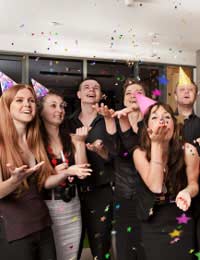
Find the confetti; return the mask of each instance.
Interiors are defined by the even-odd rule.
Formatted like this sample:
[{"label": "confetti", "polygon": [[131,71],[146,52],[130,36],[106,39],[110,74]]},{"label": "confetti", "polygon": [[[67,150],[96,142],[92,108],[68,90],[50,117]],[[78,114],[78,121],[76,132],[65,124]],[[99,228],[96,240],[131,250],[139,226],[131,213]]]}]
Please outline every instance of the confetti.
[{"label": "confetti", "polygon": [[181,238],[178,237],[174,238],[171,242],[170,240],[170,244],[173,244],[179,241],[180,239]]},{"label": "confetti", "polygon": [[101,222],[104,222],[106,219],[105,215],[104,217],[103,215],[100,219]]},{"label": "confetti", "polygon": [[76,216],[72,218],[72,222],[74,222],[78,221],[79,218]]},{"label": "confetti", "polygon": [[165,75],[160,76],[158,78],[159,84],[163,85],[167,85],[168,84],[168,80]]},{"label": "confetti", "polygon": [[107,205],[104,211],[104,212],[108,212],[110,208],[110,205]]},{"label": "confetti", "polygon": [[129,234],[132,230],[132,227],[130,225],[127,229],[127,231]]},{"label": "confetti", "polygon": [[190,249],[189,251],[189,255],[190,254],[194,253],[194,249]]},{"label": "confetti", "polygon": [[179,231],[176,229],[172,232],[168,234],[172,237],[170,238],[172,238],[180,236],[180,235],[182,232],[183,231]]},{"label": "confetti", "polygon": [[120,204],[116,204],[115,207],[117,209],[121,208],[120,207]]},{"label": "confetti", "polygon": [[105,259],[110,259],[110,254],[108,253],[106,254],[105,255]]},{"label": "confetti", "polygon": [[186,216],[186,215],[184,212],[181,216],[176,218],[178,222],[178,224],[187,224],[188,222],[191,218]]},{"label": "confetti", "polygon": [[152,95],[156,97],[161,96],[161,91],[159,89],[155,89],[152,91]]},{"label": "confetti", "polygon": [[200,260],[200,252],[197,252],[196,254],[195,252],[195,256],[197,256],[198,260]]}]

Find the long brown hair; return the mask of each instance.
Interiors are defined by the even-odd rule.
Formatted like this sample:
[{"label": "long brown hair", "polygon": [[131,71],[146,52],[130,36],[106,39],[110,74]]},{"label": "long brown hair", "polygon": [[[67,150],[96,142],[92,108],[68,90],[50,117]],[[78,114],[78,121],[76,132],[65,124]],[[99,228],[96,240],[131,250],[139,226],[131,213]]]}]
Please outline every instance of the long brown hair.
[{"label": "long brown hair", "polygon": [[165,104],[160,102],[151,106],[148,111],[144,118],[144,126],[141,132],[140,148],[144,151],[146,151],[146,157],[149,162],[151,159],[151,141],[148,134],[147,130],[148,122],[152,109],[155,107],[160,108],[158,107],[163,107],[171,116],[173,120],[174,124],[174,132],[169,144],[168,157],[167,168],[168,166],[168,172],[166,178],[166,182],[171,189],[173,194],[177,194],[180,190],[186,186],[187,182],[186,174],[185,173],[185,169],[184,152],[183,147],[184,141],[182,135],[182,125],[177,123],[177,121],[173,111],[171,107],[167,104]]},{"label": "long brown hair", "polygon": [[[17,84],[4,92],[0,99],[0,109],[1,113],[0,120],[0,165],[2,173],[3,180],[7,180],[10,176],[10,172],[5,164],[10,163],[16,167],[19,167],[25,164],[21,155],[21,150],[18,143],[18,134],[13,121],[12,117],[10,113],[10,106],[12,102],[18,91],[25,88],[29,90],[32,94],[36,101],[36,96],[34,90],[31,86],[23,84]],[[53,169],[49,163],[48,159],[42,140],[39,129],[39,123],[37,113],[34,118],[27,126],[27,143],[29,148],[34,155],[37,162],[45,161],[45,162],[39,171],[37,175],[37,182],[39,190],[42,188],[47,177],[53,173]],[[17,195],[23,190],[28,188],[28,184],[27,181],[23,181],[16,191]]]},{"label": "long brown hair", "polygon": [[[73,151],[74,147],[73,147],[70,135],[69,127],[69,123],[67,118],[65,117],[62,123],[60,124],[59,129],[59,136],[63,147],[63,151],[67,153],[68,157],[69,157],[73,156]],[[50,90],[47,95],[39,99],[38,104],[38,109],[40,120],[40,128],[43,140],[44,140],[44,142],[46,150],[47,150],[49,145],[50,145],[50,141],[49,136],[44,124],[43,119],[41,115],[46,97],[52,95],[58,96],[62,98],[63,99],[62,95],[58,92],[54,90]]]}]

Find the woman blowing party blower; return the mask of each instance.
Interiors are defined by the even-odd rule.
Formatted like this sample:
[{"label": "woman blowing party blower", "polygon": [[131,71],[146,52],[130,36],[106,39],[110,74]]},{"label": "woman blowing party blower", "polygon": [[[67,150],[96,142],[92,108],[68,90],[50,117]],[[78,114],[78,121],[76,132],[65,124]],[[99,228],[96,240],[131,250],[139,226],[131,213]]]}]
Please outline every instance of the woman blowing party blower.
[{"label": "woman blowing party blower", "polygon": [[[190,208],[191,198],[197,195],[198,191],[199,159],[198,154],[195,147],[187,143],[184,144],[180,132],[180,127],[177,123],[172,110],[169,105],[158,103],[151,106],[149,111],[144,118],[144,127],[141,134],[141,142],[139,147],[135,149],[133,154],[135,166],[144,182],[144,192],[138,193],[138,215],[142,220],[142,242],[144,246],[146,260],[153,260],[182,259],[186,260],[193,259],[189,249],[194,248],[194,224]],[[153,202],[148,205],[147,200]],[[144,215],[145,211],[149,214]],[[147,209],[144,210],[144,204]]]}]

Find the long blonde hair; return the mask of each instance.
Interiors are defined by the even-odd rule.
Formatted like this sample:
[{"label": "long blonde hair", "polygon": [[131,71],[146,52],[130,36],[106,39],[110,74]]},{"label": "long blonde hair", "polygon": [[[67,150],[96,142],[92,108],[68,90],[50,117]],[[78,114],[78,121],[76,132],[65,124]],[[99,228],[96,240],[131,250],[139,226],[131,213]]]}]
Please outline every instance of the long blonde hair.
[{"label": "long blonde hair", "polygon": [[[12,87],[4,92],[0,99],[0,154],[0,167],[2,172],[2,176],[3,180],[7,180],[10,176],[10,172],[5,164],[10,163],[16,167],[20,167],[25,163],[20,152],[20,148],[18,142],[18,134],[12,119],[10,112],[10,106],[12,102],[18,91],[25,88],[29,90],[32,94],[36,101],[36,96],[34,90],[31,86],[23,84],[19,84]],[[40,133],[39,127],[39,123],[37,113],[34,118],[27,126],[27,143],[29,148],[35,157],[36,161],[39,162],[43,161],[45,162],[39,171],[37,175],[37,179],[38,189],[41,190],[47,177],[53,174],[53,169],[50,164],[44,147]],[[29,187],[27,181],[23,181],[19,187],[16,192],[19,193]]]}]

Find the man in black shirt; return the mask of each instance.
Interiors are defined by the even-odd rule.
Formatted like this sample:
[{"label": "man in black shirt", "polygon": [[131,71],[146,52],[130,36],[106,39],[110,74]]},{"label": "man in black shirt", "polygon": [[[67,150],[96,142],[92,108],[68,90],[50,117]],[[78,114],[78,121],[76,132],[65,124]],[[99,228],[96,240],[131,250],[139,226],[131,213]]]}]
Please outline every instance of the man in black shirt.
[{"label": "man in black shirt", "polygon": [[105,134],[105,124],[104,119],[100,114],[99,116],[93,106],[100,101],[102,95],[100,84],[95,80],[86,80],[81,83],[77,94],[81,104],[80,110],[76,111],[70,119],[72,131],[75,132],[75,129],[84,126],[91,128],[86,139],[86,145],[88,149],[87,153],[88,161],[91,165],[93,171],[90,177],[79,182],[79,192],[81,204],[83,227],[83,241],[85,230],[85,228],[87,231],[90,247],[94,258],[101,260],[110,258],[109,252],[111,243],[111,233],[112,211],[112,189],[111,185],[113,168],[110,160],[109,160],[107,151],[104,146]]},{"label": "man in black shirt", "polygon": [[[183,116],[184,121],[183,130],[183,135],[186,142],[193,144],[196,148],[200,156],[200,147],[199,143],[200,133],[200,119],[194,112],[193,107],[197,96],[198,88],[194,83],[190,82],[189,83],[180,85],[180,84],[176,86],[175,93],[175,97],[177,104],[177,115]],[[197,242],[198,250],[200,250],[200,196],[199,194],[193,199],[192,204],[193,210],[196,222],[197,238]]]},{"label": "man in black shirt", "polygon": [[177,104],[177,113],[178,115],[182,115],[184,118],[184,125],[183,129],[184,137],[186,141],[192,144],[196,144],[196,148],[198,149],[199,155],[200,153],[198,142],[195,141],[200,137],[200,118],[196,115],[195,114],[193,108],[197,95],[198,88],[195,84],[191,83],[190,85],[178,85],[175,90],[175,97]]}]

